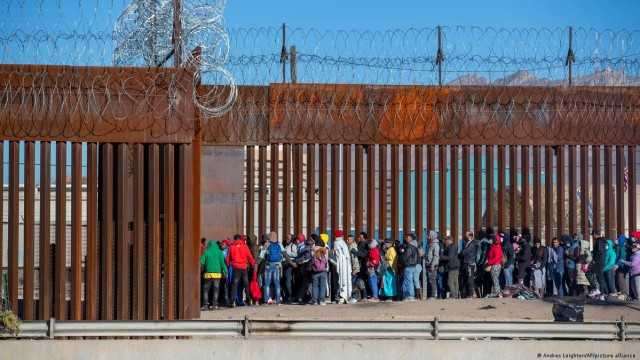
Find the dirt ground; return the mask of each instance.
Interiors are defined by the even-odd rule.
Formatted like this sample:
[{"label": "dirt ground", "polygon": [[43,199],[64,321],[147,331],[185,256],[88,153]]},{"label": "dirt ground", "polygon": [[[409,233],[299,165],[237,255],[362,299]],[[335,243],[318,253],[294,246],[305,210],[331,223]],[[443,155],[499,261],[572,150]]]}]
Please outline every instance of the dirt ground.
[{"label": "dirt ground", "polygon": [[[434,300],[411,302],[397,302],[363,303],[344,305],[328,304],[324,306],[306,306],[296,305],[239,307],[234,309],[222,308],[218,310],[202,312],[201,319],[206,320],[234,320],[241,319],[247,316],[252,319],[279,320],[294,320],[298,319],[315,320],[431,320],[436,316],[442,320],[469,320],[492,321],[517,320],[553,320],[552,311],[553,300],[523,300],[508,298],[494,298],[490,299]],[[598,305],[585,305],[584,321],[613,321],[624,317],[625,321],[632,322],[640,322],[640,304]]]}]

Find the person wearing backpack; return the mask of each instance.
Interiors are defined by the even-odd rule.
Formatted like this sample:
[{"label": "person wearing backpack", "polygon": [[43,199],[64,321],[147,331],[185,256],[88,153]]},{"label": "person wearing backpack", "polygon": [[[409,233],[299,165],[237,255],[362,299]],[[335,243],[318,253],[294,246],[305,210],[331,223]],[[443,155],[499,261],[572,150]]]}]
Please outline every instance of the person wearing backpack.
[{"label": "person wearing backpack", "polygon": [[328,250],[324,247],[315,247],[313,253],[313,257],[311,261],[312,283],[312,300],[309,304],[326,305],[325,299],[326,295],[327,274],[328,264]]},{"label": "person wearing backpack", "polygon": [[[280,306],[281,299],[280,295],[281,291],[281,280],[282,263],[284,259],[284,248],[278,240],[277,233],[271,232],[269,235],[269,240],[261,252],[259,257],[264,263],[263,299],[263,302],[270,305],[275,303]],[[274,292],[275,300],[271,298],[271,286],[273,286]]]},{"label": "person wearing backpack", "polygon": [[400,248],[400,257],[404,267],[402,287],[402,293],[404,301],[415,301],[414,275],[418,261],[418,252],[417,243],[414,241],[406,241]]}]

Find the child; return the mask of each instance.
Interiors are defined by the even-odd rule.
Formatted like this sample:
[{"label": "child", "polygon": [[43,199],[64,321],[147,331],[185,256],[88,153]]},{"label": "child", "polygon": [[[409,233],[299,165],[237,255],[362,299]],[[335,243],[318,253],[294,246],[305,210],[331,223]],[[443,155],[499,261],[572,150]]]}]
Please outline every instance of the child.
[{"label": "child", "polygon": [[629,281],[634,300],[640,300],[640,293],[639,295],[640,287],[640,243],[635,242],[632,246],[632,254],[630,260],[631,261],[621,260],[622,263],[630,267],[630,272],[629,270],[630,277],[630,281]]},{"label": "child", "polygon": [[326,295],[327,274],[328,262],[327,249],[324,247],[317,247],[314,252],[311,266],[312,274],[312,300],[310,304],[326,305],[325,299]]},{"label": "child", "polygon": [[588,294],[588,289],[591,284],[587,276],[592,258],[590,249],[590,245],[589,241],[586,241],[579,238],[579,251],[578,262],[576,265],[576,283],[578,287],[579,295],[585,294],[584,295]]},{"label": "child", "polygon": [[378,301],[378,283],[377,272],[381,262],[380,250],[378,247],[378,242],[373,238],[369,244],[369,249],[367,258],[367,262],[368,280],[372,293],[372,301]]}]

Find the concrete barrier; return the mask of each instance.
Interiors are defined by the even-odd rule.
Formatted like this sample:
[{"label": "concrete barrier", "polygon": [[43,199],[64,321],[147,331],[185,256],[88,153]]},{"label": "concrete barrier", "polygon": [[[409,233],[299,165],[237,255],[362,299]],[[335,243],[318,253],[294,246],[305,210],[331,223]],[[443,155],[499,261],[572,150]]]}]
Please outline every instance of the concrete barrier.
[{"label": "concrete barrier", "polygon": [[32,341],[14,340],[0,341],[0,358],[4,359],[39,360],[76,359],[74,360],[95,359],[141,360],[212,359],[254,360],[252,359],[305,360],[315,359],[348,360],[379,359],[383,360],[410,359],[426,359],[495,360],[508,358],[521,360],[538,359],[635,359],[640,357],[640,342],[602,341],[492,341],[478,340],[474,341],[448,340],[425,341],[417,340],[360,340],[346,339],[342,340],[310,339],[263,339],[246,340],[240,339],[191,340],[84,340],[64,341],[36,340]]}]

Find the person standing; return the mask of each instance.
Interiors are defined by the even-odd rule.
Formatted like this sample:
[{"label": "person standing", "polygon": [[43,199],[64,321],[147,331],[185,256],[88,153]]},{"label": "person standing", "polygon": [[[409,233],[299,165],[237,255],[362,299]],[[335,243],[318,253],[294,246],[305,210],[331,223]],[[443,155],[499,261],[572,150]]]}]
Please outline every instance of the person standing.
[{"label": "person standing", "polygon": [[502,240],[503,250],[503,255],[505,260],[503,264],[503,273],[505,286],[513,286],[513,275],[515,259],[515,254],[513,246],[511,234],[505,236],[503,232],[499,232],[500,236]]},{"label": "person standing", "polygon": [[554,289],[554,294],[561,297],[565,295],[564,286],[565,258],[565,249],[560,243],[559,239],[554,237],[552,240],[552,247],[549,252],[550,254],[550,258],[548,264]]},{"label": "person standing", "polygon": [[546,284],[546,272],[548,256],[548,248],[542,245],[541,240],[535,236],[534,241],[534,246],[532,251],[533,255],[532,265],[532,286],[540,298],[543,298],[545,294]]},{"label": "person standing", "polygon": [[489,272],[491,276],[492,285],[491,292],[487,297],[502,297],[500,283],[500,276],[503,254],[502,239],[499,233],[492,237],[492,242],[487,253],[485,270]]},{"label": "person standing", "polygon": [[285,303],[289,304],[295,300],[294,281],[294,274],[295,266],[294,259],[296,259],[298,252],[298,248],[297,237],[292,235],[285,239],[284,250],[284,258],[285,260],[283,264],[284,288],[284,296]]},{"label": "person standing", "polygon": [[477,263],[479,247],[479,243],[477,239],[475,239],[473,231],[466,231],[463,248],[461,254],[463,277],[462,276],[463,283],[462,288],[464,297],[476,298],[475,289],[475,280],[477,267]]},{"label": "person standing", "polygon": [[[279,306],[281,302],[281,285],[280,278],[281,276],[284,248],[278,240],[277,232],[270,232],[268,243],[262,250],[259,257],[264,263],[263,301],[266,304],[272,305],[274,302]],[[273,286],[275,299],[272,299],[270,295],[271,286]]]},{"label": "person standing", "polygon": [[444,245],[445,247],[441,259],[441,263],[444,263],[447,281],[447,286],[449,290],[449,298],[453,298],[455,299],[459,298],[459,273],[460,263],[458,255],[458,248],[451,236],[446,236]]},{"label": "person standing", "polygon": [[615,278],[616,264],[617,256],[615,247],[613,241],[607,238],[606,245],[606,249],[604,261],[604,269],[603,267],[604,275],[604,279],[606,283],[607,290],[607,294],[613,294],[617,293],[615,282]]},{"label": "person standing", "polygon": [[352,269],[351,256],[348,245],[344,242],[343,232],[339,230],[334,231],[335,237],[332,252],[336,263],[337,283],[337,302],[341,304],[348,302],[351,298],[352,294]]},{"label": "person standing", "polygon": [[231,306],[235,308],[236,304],[235,298],[239,298],[242,299],[242,294],[238,294],[238,288],[239,284],[247,293],[246,298],[250,298],[248,293],[249,283],[247,269],[249,267],[254,267],[256,263],[247,244],[243,241],[240,235],[236,234],[233,239],[233,241],[229,247],[229,251],[227,259],[227,263],[233,270],[233,275],[230,298]]},{"label": "person standing", "polygon": [[402,291],[403,299],[407,301],[415,301],[414,274],[416,270],[416,266],[418,261],[418,252],[417,243],[414,241],[407,241],[400,248],[400,256],[404,267],[402,287]]},{"label": "person standing", "polygon": [[[207,246],[200,258],[200,263],[203,269],[203,280],[204,284],[203,289],[203,305],[201,310],[210,309],[208,310],[218,309],[218,301],[221,279],[227,277],[227,270],[223,253],[217,242],[211,240],[207,242]],[[211,299],[209,297],[212,288],[213,292]]]},{"label": "person standing", "polygon": [[527,270],[531,263],[532,256],[532,252],[531,247],[527,240],[523,237],[519,236],[516,241],[518,242],[519,246],[518,252],[516,254],[516,261],[517,271],[516,275],[517,277],[517,281],[519,285],[524,285],[524,281],[527,273]]},{"label": "person standing", "polygon": [[313,258],[311,262],[312,282],[312,301],[308,304],[326,305],[325,299],[326,295],[328,261],[327,248],[314,246],[313,254]]},{"label": "person standing", "polygon": [[366,299],[366,286],[362,280],[358,276],[360,273],[360,262],[358,256],[357,258],[358,245],[355,241],[354,236],[349,234],[346,243],[349,250],[351,261],[351,271],[352,291],[349,302],[352,303],[357,303],[357,299]]},{"label": "person standing", "polygon": [[388,301],[392,299],[396,296],[396,285],[397,263],[397,253],[391,239],[388,238],[384,240],[382,248],[384,256],[381,268],[382,278],[381,295],[385,297]]},{"label": "person standing", "polygon": [[431,293],[428,299],[436,299],[438,296],[438,289],[437,282],[438,270],[440,255],[440,247],[438,238],[438,234],[434,231],[430,231],[429,236],[429,244],[426,256],[425,264],[427,273],[429,286],[431,287]]}]

